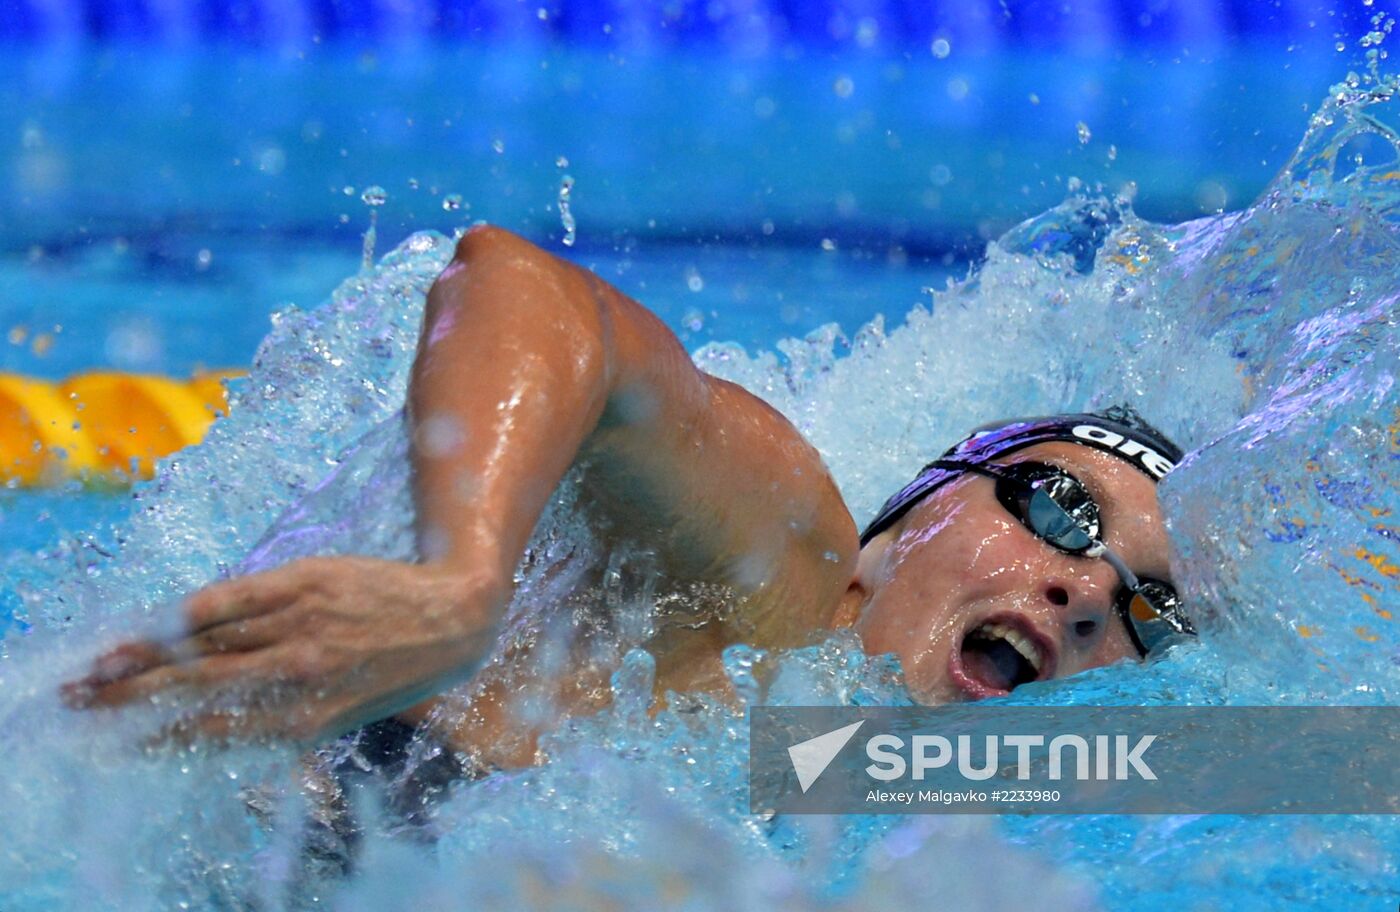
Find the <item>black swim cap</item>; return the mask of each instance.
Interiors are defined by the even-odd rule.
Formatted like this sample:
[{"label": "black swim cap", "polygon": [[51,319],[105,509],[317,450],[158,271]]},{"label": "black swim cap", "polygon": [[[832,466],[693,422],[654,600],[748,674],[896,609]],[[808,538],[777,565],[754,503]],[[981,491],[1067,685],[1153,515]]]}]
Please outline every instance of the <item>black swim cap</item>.
[{"label": "black swim cap", "polygon": [[[1174,467],[1183,457],[1182,450],[1129,406],[1119,405],[1097,412],[1004,420],[977,428],[966,438],[942,454],[938,460],[949,459],[978,464],[1035,444],[1054,441],[1070,442],[1098,449],[1123,459],[1156,482]],[[862,547],[877,535],[889,528],[923,498],[961,473],[956,470],[938,468],[930,462],[915,479],[888,500],[859,538]]]}]

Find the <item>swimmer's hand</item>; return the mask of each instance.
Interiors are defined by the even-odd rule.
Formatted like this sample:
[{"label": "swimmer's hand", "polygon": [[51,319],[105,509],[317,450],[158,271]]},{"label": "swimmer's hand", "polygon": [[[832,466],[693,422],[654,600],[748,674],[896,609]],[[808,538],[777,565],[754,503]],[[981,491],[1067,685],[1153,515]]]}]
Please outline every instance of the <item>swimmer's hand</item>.
[{"label": "swimmer's hand", "polygon": [[509,596],[509,580],[446,571],[439,565],[418,565],[361,557],[306,558],[276,569],[212,584],[184,600],[186,634],[176,640],[127,642],[98,658],[88,676],[63,686],[64,701],[77,708],[114,707],[175,697],[191,709],[168,734],[179,740],[206,738],[218,741],[272,738],[311,743],[395,713],[470,676],[494,640],[496,619]]}]

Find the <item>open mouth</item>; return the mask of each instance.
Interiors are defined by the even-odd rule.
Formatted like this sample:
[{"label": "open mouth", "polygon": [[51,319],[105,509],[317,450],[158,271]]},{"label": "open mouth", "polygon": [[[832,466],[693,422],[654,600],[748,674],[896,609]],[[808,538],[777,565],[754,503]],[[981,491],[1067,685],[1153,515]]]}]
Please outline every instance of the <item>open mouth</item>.
[{"label": "open mouth", "polygon": [[954,675],[964,687],[978,697],[1004,694],[1023,684],[1049,677],[1049,650],[1032,629],[1018,618],[998,618],[985,621],[968,631],[961,642]]}]

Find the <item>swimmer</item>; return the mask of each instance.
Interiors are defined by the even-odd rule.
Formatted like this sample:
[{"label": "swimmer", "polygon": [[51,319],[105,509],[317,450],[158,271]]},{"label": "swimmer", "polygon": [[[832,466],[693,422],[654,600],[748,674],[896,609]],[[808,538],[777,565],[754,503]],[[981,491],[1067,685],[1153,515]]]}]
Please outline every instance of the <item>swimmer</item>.
[{"label": "swimmer", "polygon": [[[831,628],[853,627],[868,654],[895,653],[913,696],[928,703],[974,700],[1148,653],[1163,639],[1195,633],[1171,588],[1168,541],[1154,487],[1182,453],[1130,410],[1005,422],[978,431],[930,464],[860,533],[820,455],[782,415],[747,390],[698,370],[679,341],[656,316],[593,275],[500,228],[469,230],[429,294],[407,402],[420,563],[351,556],[303,559],[266,572],[214,583],[184,600],[186,636],[176,642],[128,642],[99,658],[88,677],[64,686],[65,699],[78,707],[115,707],[164,695],[239,695],[239,706],[217,701],[189,720],[184,735],[217,739],[270,737],[312,743],[394,715],[413,724],[429,716],[435,697],[463,684],[472,695],[471,721],[441,735],[456,747],[486,753],[492,766],[531,762],[530,745],[490,756],[490,741],[519,726],[498,683],[471,679],[497,638],[531,532],[559,482],[573,466],[580,470],[580,506],[609,548],[637,542],[653,553],[666,591],[720,606],[687,623],[662,623],[645,646],[656,656],[656,693],[726,689],[720,653],[737,641],[772,650],[806,645]],[[606,680],[580,673],[557,676],[559,713],[587,712],[606,700]]]}]

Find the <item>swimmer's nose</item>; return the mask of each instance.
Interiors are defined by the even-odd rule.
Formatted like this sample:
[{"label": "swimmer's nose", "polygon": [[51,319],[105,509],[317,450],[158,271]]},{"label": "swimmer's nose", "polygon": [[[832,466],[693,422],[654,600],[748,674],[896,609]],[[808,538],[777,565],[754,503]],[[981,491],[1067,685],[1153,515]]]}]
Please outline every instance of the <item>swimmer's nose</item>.
[{"label": "swimmer's nose", "polygon": [[1109,575],[1100,579],[1101,574],[1093,573],[1076,578],[1062,577],[1047,579],[1042,586],[1042,600],[1055,613],[1057,620],[1067,633],[1067,640],[1072,644],[1089,644],[1098,641],[1104,634],[1112,617],[1112,599],[1118,579],[1109,567]]}]

